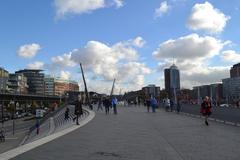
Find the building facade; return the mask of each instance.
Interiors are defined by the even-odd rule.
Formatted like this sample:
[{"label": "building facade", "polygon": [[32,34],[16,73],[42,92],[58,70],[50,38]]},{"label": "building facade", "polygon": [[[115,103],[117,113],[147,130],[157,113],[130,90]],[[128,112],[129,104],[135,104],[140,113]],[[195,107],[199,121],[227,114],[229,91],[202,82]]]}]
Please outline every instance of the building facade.
[{"label": "building facade", "polygon": [[151,96],[158,97],[160,96],[160,87],[156,86],[152,84],[153,85],[149,85],[147,86],[142,88],[142,90],[146,98]]},{"label": "building facade", "polygon": [[177,100],[176,99],[176,98],[180,91],[180,74],[179,70],[175,64],[174,63],[171,67],[164,70],[165,84],[165,89],[167,93],[169,98]]},{"label": "building facade", "polygon": [[54,77],[52,77],[48,75],[44,76],[44,95],[49,96],[54,95]]},{"label": "building facade", "polygon": [[231,67],[230,72],[230,78],[240,77],[240,63],[233,65],[233,67]]},{"label": "building facade", "polygon": [[232,78],[227,78],[222,80],[223,84],[223,96],[227,104],[228,103],[234,103],[240,100],[240,77],[236,77]]},{"label": "building facade", "polygon": [[60,96],[64,95],[67,91],[79,91],[79,86],[77,82],[73,81],[65,80],[61,79],[57,78],[59,79],[55,79],[54,82],[54,94]]},{"label": "building facade", "polygon": [[204,97],[208,96],[215,105],[220,104],[223,100],[223,84],[221,83],[216,83],[214,84],[198,86],[193,87],[193,99],[194,99],[199,103],[201,103],[204,98]]},{"label": "building facade", "polygon": [[9,74],[8,87],[10,93],[19,94],[27,94],[28,92],[27,78],[21,73],[17,74]]},{"label": "building facade", "polygon": [[230,104],[228,103],[235,104],[239,105],[240,99],[240,63],[233,65],[230,70],[230,78],[228,78],[222,79],[223,86],[223,97],[226,103]]},{"label": "building facade", "polygon": [[25,70],[20,70],[14,73],[18,74],[22,74],[21,73],[27,78],[28,92],[29,94],[40,95],[44,95],[44,74],[41,72],[44,70],[32,69],[23,69]]},{"label": "building facade", "polygon": [[8,86],[9,72],[3,68],[0,68],[0,93],[6,93],[8,90]]},{"label": "building facade", "polygon": [[210,93],[209,97],[213,100],[212,101],[218,105],[221,103],[222,103],[223,99],[223,84],[221,83],[214,83],[216,84],[211,84],[210,87]]},{"label": "building facade", "polygon": [[201,102],[199,102],[200,104],[205,96],[210,96],[210,85],[203,85],[199,86],[194,86],[193,89],[193,98]]}]

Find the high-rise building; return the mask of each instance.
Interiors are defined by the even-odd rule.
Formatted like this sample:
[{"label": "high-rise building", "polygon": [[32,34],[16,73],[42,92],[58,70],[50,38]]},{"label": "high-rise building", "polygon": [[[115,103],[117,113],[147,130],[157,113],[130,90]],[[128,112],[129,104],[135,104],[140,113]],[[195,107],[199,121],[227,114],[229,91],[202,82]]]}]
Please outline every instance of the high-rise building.
[{"label": "high-rise building", "polygon": [[233,65],[230,70],[230,78],[228,78],[222,79],[223,85],[223,96],[225,100],[226,103],[235,103],[240,101],[240,63]]},{"label": "high-rise building", "polygon": [[165,82],[165,89],[168,94],[168,97],[174,100],[176,100],[177,95],[179,94],[180,88],[180,75],[179,70],[175,64],[174,64],[168,68],[164,70]]},{"label": "high-rise building", "polygon": [[41,72],[44,70],[32,69],[23,69],[25,70],[20,70],[14,73],[18,74],[22,73],[26,78],[27,76],[28,92],[29,94],[44,95],[44,74]]},{"label": "high-rise building", "polygon": [[28,92],[27,78],[21,73],[17,74],[9,74],[8,87],[10,93],[21,94],[27,94]]},{"label": "high-rise building", "polygon": [[230,72],[230,77],[232,78],[236,77],[240,77],[240,63],[233,65],[233,67],[231,67]]},{"label": "high-rise building", "polygon": [[44,80],[44,93],[46,96],[53,95],[54,95],[54,77],[52,77],[49,75],[45,75]]},{"label": "high-rise building", "polygon": [[144,92],[145,97],[149,97],[152,96],[156,97],[160,96],[160,87],[154,86],[156,85],[150,84],[152,85],[149,85],[145,87],[142,88],[143,94]]},{"label": "high-rise building", "polygon": [[79,91],[79,86],[77,82],[68,80],[65,80],[58,78],[54,80],[54,94],[60,96],[64,95],[67,91]]},{"label": "high-rise building", "polygon": [[8,84],[7,86],[9,77],[9,72],[3,68],[0,67],[0,93],[3,93],[7,92],[8,88]]}]

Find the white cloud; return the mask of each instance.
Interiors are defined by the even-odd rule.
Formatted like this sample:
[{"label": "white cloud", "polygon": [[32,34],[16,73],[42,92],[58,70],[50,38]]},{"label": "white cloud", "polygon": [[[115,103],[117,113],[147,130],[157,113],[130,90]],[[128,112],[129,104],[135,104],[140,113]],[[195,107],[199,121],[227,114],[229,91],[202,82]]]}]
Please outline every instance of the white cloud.
[{"label": "white cloud", "polygon": [[167,1],[163,1],[160,5],[160,7],[156,9],[155,10],[155,18],[160,17],[164,14],[168,12],[171,7],[169,6],[171,5],[168,5]]},{"label": "white cloud", "polygon": [[120,42],[115,44],[111,46],[105,44],[97,41],[89,41],[85,47],[76,50],[72,52],[72,60],[77,63],[81,62],[87,71],[92,73],[97,76],[102,78],[107,81],[111,81],[115,78],[122,83],[133,83],[137,78],[138,82],[137,85],[141,85],[145,82],[143,80],[145,75],[150,73],[150,69],[141,63],[137,62],[138,54],[136,50],[132,48],[133,44],[131,45],[125,42]]},{"label": "white cloud", "polygon": [[104,8],[105,6],[105,1],[103,0],[54,0],[54,4],[56,9],[56,14],[58,18],[64,17],[65,15],[70,14],[79,14],[88,13],[92,11],[97,9]]},{"label": "white cloud", "polygon": [[221,56],[221,58],[225,61],[231,62],[238,63],[240,62],[240,54],[233,50],[225,50],[227,51],[223,51],[220,56]]},{"label": "white cloud", "polygon": [[17,52],[17,55],[24,58],[33,58],[38,52],[41,48],[39,44],[33,43],[31,44],[26,44],[22,46],[21,45]]},{"label": "white cloud", "polygon": [[118,64],[120,60],[135,60],[138,56],[136,51],[133,48],[129,47],[125,47],[123,43],[120,42],[112,46],[107,46],[107,45],[100,42],[94,41],[89,41],[86,46],[75,51],[73,51],[72,56],[72,60],[76,62],[76,63],[80,63],[80,62],[86,67],[89,69],[92,69],[95,74],[100,75],[104,77],[104,79],[111,80],[115,78],[117,76],[118,72]]},{"label": "white cloud", "polygon": [[60,56],[53,57],[51,58],[52,64],[53,66],[57,68],[57,67],[61,68],[68,67],[73,67],[77,64],[75,62],[71,60],[71,53],[67,54],[64,54]]},{"label": "white cloud", "polygon": [[[107,91],[109,86],[111,87],[112,80],[116,77],[117,82],[123,84],[122,87],[127,84],[131,84],[131,87],[134,86],[133,88],[138,89],[144,85],[144,76],[150,73],[152,71],[143,63],[138,62],[139,55],[136,49],[143,46],[145,42],[142,37],[136,37],[135,39],[131,39],[126,41],[122,41],[111,45],[107,44],[97,41],[90,41],[84,46],[78,49],[75,49],[68,53],[58,56],[53,57],[50,64],[44,66],[54,75],[59,75],[58,71],[61,70],[61,77],[66,77],[65,79],[70,76],[68,72],[62,71],[67,67],[74,67],[81,62],[85,72],[85,77],[89,76],[89,81],[93,81],[94,84],[97,81],[101,81],[101,84],[105,82],[107,86],[98,85],[98,89],[102,88],[105,91]],[[95,85],[91,83],[91,87],[95,88]],[[71,75],[74,77],[74,74]]]},{"label": "white cloud", "polygon": [[211,57],[220,53],[218,52],[224,47],[225,43],[213,37],[208,36],[200,37],[199,35],[195,34],[191,34],[174,40],[169,40],[164,42],[159,45],[159,48],[155,51],[153,53],[154,56],[159,59],[170,58],[170,59],[175,58],[179,60],[184,61],[188,59],[191,61],[195,59],[203,59]]},{"label": "white cloud", "polygon": [[200,30],[202,30],[209,33],[218,33],[223,31],[225,26],[226,26],[227,21],[231,18],[228,16],[227,16],[218,9],[213,7],[211,3],[207,2],[206,2],[202,4],[198,4],[198,3],[193,6],[191,14],[188,19],[187,26],[191,29],[195,31]]},{"label": "white cloud", "polygon": [[[206,65],[202,65],[201,70],[200,67],[197,73],[197,71],[191,74],[187,74],[186,72],[183,72],[181,79],[182,79],[182,86],[187,87],[195,86],[199,85],[210,84],[223,81],[221,80],[229,77],[229,71],[230,67],[210,67],[205,64]],[[195,69],[197,69],[196,67]],[[204,71],[201,71],[202,70]]]},{"label": "white cloud", "polygon": [[138,86],[143,86],[144,84],[144,75],[150,74],[151,72],[151,70],[142,63],[136,62],[129,62],[125,64],[124,64],[119,68],[118,75],[117,79],[122,81],[127,80],[127,82],[133,85],[136,84]]},{"label": "white cloud", "polygon": [[44,65],[44,63],[39,61],[37,61],[32,63],[31,63],[27,65],[27,68],[30,69],[43,69]]},{"label": "white cloud", "polygon": [[71,76],[71,73],[68,71],[63,71],[63,69],[60,73],[60,78],[65,80],[69,80]]},{"label": "white cloud", "polygon": [[136,37],[136,38],[132,40],[132,44],[137,47],[141,48],[145,45],[146,41],[141,37],[140,36]]},{"label": "white cloud", "polygon": [[122,0],[113,0],[117,8],[123,7],[124,3],[124,1]]},{"label": "white cloud", "polygon": [[[110,1],[104,0],[54,0],[54,4],[56,11],[56,16],[57,18],[61,18],[67,15],[79,14],[80,15],[86,13],[90,13],[95,10],[108,7],[109,6],[113,6],[113,4],[117,8],[123,7],[124,3],[124,1],[122,0],[108,0]],[[112,5],[108,5],[107,2],[112,2]]]},{"label": "white cloud", "polygon": [[188,88],[194,85],[209,84],[209,83],[220,82],[224,78],[228,77],[229,71],[229,67],[219,67],[217,66],[213,67],[208,65],[208,61],[215,56],[220,54],[220,52],[224,45],[229,44],[228,41],[224,42],[209,36],[201,37],[196,34],[193,34],[186,36],[173,40],[169,40],[164,42],[160,44],[158,49],[152,53],[159,60],[159,64],[158,71],[163,72],[164,68],[167,68],[171,66],[173,62],[173,58],[175,58],[175,63],[180,70],[181,80],[181,87]]}]

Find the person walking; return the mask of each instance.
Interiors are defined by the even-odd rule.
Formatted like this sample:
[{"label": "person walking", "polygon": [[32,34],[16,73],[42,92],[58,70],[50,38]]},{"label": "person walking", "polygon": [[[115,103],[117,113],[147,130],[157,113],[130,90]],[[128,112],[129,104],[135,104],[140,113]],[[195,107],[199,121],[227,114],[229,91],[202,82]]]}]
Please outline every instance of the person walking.
[{"label": "person walking", "polygon": [[36,134],[38,135],[40,132],[40,123],[38,118],[36,121],[35,128],[36,126]]},{"label": "person walking", "polygon": [[107,116],[109,113],[110,108],[111,104],[109,99],[105,98],[104,97],[103,104],[105,108],[105,112]]},{"label": "person walking", "polygon": [[151,97],[150,103],[152,108],[152,112],[155,113],[156,112],[157,102],[156,98],[155,97]]},{"label": "person walking", "polygon": [[99,111],[99,109],[103,110],[102,105],[102,98],[100,98],[98,102],[98,106],[97,111]]},{"label": "person walking", "polygon": [[70,111],[68,107],[67,107],[65,111],[65,120],[68,120],[69,118],[69,111]]},{"label": "person walking", "polygon": [[181,109],[181,106],[180,99],[177,99],[177,113],[179,113]]},{"label": "person walking", "polygon": [[146,100],[147,112],[151,111],[150,110],[151,102],[149,98]]},{"label": "person walking", "polygon": [[77,101],[75,103],[75,113],[76,117],[74,118],[73,119],[74,122],[76,119],[76,125],[79,125],[79,119],[78,121],[80,115],[81,116],[83,113],[82,104],[81,97],[79,96]]},{"label": "person walking", "polygon": [[171,98],[170,103],[170,111],[173,112],[174,102]]},{"label": "person walking", "polygon": [[170,101],[167,97],[165,100],[164,98],[164,104],[166,112],[167,111],[169,111],[170,105]]},{"label": "person walking", "polygon": [[211,108],[212,108],[210,100],[208,96],[206,96],[203,101],[201,105],[201,110],[200,111],[205,118],[205,123],[208,127],[209,123],[208,122],[208,118],[211,114],[212,113]]},{"label": "person walking", "polygon": [[116,97],[115,96],[112,100],[112,105],[115,116],[117,113],[117,102],[118,102]]}]

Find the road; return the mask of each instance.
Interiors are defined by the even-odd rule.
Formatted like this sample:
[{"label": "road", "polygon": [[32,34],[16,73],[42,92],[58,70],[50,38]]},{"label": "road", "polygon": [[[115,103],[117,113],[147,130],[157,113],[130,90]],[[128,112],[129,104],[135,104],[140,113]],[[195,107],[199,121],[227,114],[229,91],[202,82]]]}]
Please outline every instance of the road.
[{"label": "road", "polygon": [[[29,130],[29,128],[35,124],[35,120],[31,120],[25,121],[23,120],[27,118],[22,118],[20,119],[16,119],[15,122],[15,133],[22,132]],[[7,134],[12,134],[13,130],[13,120],[9,120],[9,121],[4,122],[4,127],[6,135]],[[1,126],[3,125],[1,124],[0,124]]]},{"label": "road", "polygon": [[199,118],[194,118],[171,112],[166,112],[162,110],[157,110],[157,113],[147,113],[145,107],[134,107],[122,108],[118,108],[118,115],[105,115],[103,111],[98,112],[93,120],[85,126],[74,131],[55,140],[45,144],[25,153],[13,158],[13,160],[34,160],[38,159],[57,160],[130,160],[204,160],[208,159],[215,160],[238,160],[240,155],[239,149],[240,147],[240,141],[239,137],[240,133],[240,128],[215,122],[210,122],[210,126],[204,125],[203,120]]}]

